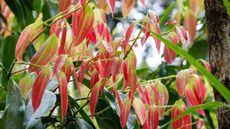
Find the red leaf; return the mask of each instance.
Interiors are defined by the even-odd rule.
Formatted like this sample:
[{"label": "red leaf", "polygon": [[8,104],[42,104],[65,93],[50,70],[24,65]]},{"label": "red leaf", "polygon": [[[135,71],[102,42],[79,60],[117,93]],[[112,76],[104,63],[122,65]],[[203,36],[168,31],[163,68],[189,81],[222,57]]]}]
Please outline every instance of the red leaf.
[{"label": "red leaf", "polygon": [[17,60],[18,61],[22,61],[22,57],[27,47],[30,43],[30,40],[34,38],[34,34],[36,34],[41,31],[41,30],[43,27],[41,22],[37,23],[35,23],[31,24],[24,29],[21,34],[17,42],[15,50],[15,57]]},{"label": "red leaf", "polygon": [[58,7],[59,12],[65,11],[71,4],[71,0],[59,0]]},{"label": "red leaf", "polygon": [[59,55],[57,59],[55,60],[54,67],[54,74],[55,74],[63,67],[66,62],[67,56],[68,58],[68,55],[62,54],[63,55]]},{"label": "red leaf", "polygon": [[148,118],[144,125],[143,124],[143,129],[157,129],[159,121],[159,114],[157,108],[151,107],[148,112]]},{"label": "red leaf", "polygon": [[113,82],[116,82],[116,76],[120,71],[121,67],[121,63],[122,63],[120,59],[121,58],[116,57],[118,58],[114,58],[113,63],[111,70],[111,73],[113,77]]},{"label": "red leaf", "polygon": [[138,98],[135,97],[133,103],[133,107],[135,111],[135,112],[137,115],[140,121],[141,125],[143,125],[145,123],[146,119],[146,113],[145,106],[142,101]]},{"label": "red leaf", "polygon": [[197,20],[194,14],[189,10],[190,11],[185,11],[184,21],[184,25],[185,29],[188,31],[190,38],[191,43],[195,38],[196,34],[196,30]]},{"label": "red leaf", "polygon": [[54,33],[58,38],[60,33],[62,20],[59,20],[57,21],[51,25],[50,29],[50,33],[48,34],[52,35]]},{"label": "red leaf", "polygon": [[112,55],[113,51],[114,51],[112,46],[110,42],[102,41],[102,43],[104,47],[110,55],[111,53]]},{"label": "red leaf", "polygon": [[86,5],[84,8],[84,10],[80,10],[80,11],[73,13],[73,18],[72,22],[73,28],[72,28],[74,36],[75,36],[74,41],[74,45],[78,45],[84,40],[86,36],[93,26],[94,20],[94,13],[92,9],[88,6]]},{"label": "red leaf", "polygon": [[[190,106],[194,106],[198,105],[203,104],[203,102],[205,98],[206,94],[206,90],[201,78],[197,75],[196,74],[192,74],[192,75],[188,82],[186,86],[185,91],[188,101],[188,102]],[[205,115],[204,111],[203,109],[199,109],[198,111],[201,115]]]},{"label": "red leaf", "polygon": [[77,74],[76,75],[76,71],[74,65],[72,63],[72,68],[75,81],[76,86],[78,91],[79,97],[81,97],[81,90],[80,85]]},{"label": "red leaf", "polygon": [[206,69],[210,72],[211,72],[211,68],[209,63],[204,60],[200,59],[200,61]]},{"label": "red leaf", "polygon": [[173,19],[174,20],[171,20],[165,23],[164,25],[176,25],[177,23],[177,21]]},{"label": "red leaf", "polygon": [[67,82],[69,82],[72,72],[72,58],[71,57],[67,57],[65,64],[62,66],[62,69],[66,76],[67,80]]},{"label": "red leaf", "polygon": [[99,94],[101,86],[102,86],[101,83],[102,82],[97,82],[95,86],[93,87],[90,97],[90,110],[92,118],[94,115],[94,113],[98,99]]},{"label": "red leaf", "polygon": [[62,32],[61,41],[58,53],[58,55],[65,54],[66,53],[65,46],[66,41],[67,27],[67,22],[65,18],[63,26],[62,29],[63,27]]},{"label": "red leaf", "polygon": [[61,99],[61,107],[62,121],[64,121],[64,118],[67,112],[68,106],[68,94],[67,83],[67,79],[65,75],[62,71],[59,71],[56,75],[59,85],[59,91]]},{"label": "red leaf", "polygon": [[176,26],[175,31],[177,34],[179,38],[183,45],[187,44],[189,39],[189,35],[187,30],[186,30],[182,27],[180,27]]},{"label": "red leaf", "polygon": [[199,117],[196,121],[196,129],[206,129],[204,126],[204,120],[200,118]]},{"label": "red leaf", "polygon": [[87,35],[87,39],[88,39],[95,44],[96,44],[97,41],[95,32],[92,28],[88,33]]},{"label": "red leaf", "polygon": [[94,69],[92,73],[90,82],[91,90],[99,80],[99,75],[97,71],[97,70]]},{"label": "red leaf", "polygon": [[123,101],[122,106],[122,108],[120,108],[120,123],[122,128],[125,128],[126,124],[128,120],[129,113],[131,108],[131,101],[127,98]]},{"label": "red leaf", "polygon": [[181,70],[180,73],[179,71],[176,77],[176,86],[178,94],[182,97],[185,97],[185,89],[187,82],[188,82],[191,75],[191,74],[196,73],[196,70],[192,68],[190,69]]},{"label": "red leaf", "polygon": [[40,105],[43,94],[49,81],[51,76],[52,76],[52,73],[50,69],[46,68],[45,68],[41,70],[38,75],[34,83],[34,85],[32,89],[32,105],[35,112],[36,110],[39,106]]},{"label": "red leaf", "polygon": [[44,66],[50,62],[51,60],[52,62],[53,57],[54,57],[58,50],[58,40],[57,38],[53,33],[45,42],[42,46],[35,54],[32,58],[31,60],[31,64],[29,68],[29,72],[32,72],[39,71],[39,67],[35,65]]},{"label": "red leaf", "polygon": [[114,12],[115,4],[115,0],[106,0],[106,1],[109,6],[110,10],[112,14],[112,16],[114,16]]},{"label": "red leaf", "polygon": [[140,0],[143,5],[145,5],[145,0]]},{"label": "red leaf", "polygon": [[[184,129],[192,129],[192,124],[191,126],[192,121],[191,120],[191,116],[189,115],[187,115],[179,119],[176,119],[178,120],[172,122],[172,128],[175,129],[179,129],[177,128]],[[172,112],[171,116],[172,120],[176,118],[184,112],[186,111],[186,107],[183,101],[182,100],[178,100],[173,106],[171,110],[172,110]]]},{"label": "red leaf", "polygon": [[122,50],[123,48],[125,55],[127,51],[127,46],[132,33],[134,28],[136,24],[136,22],[133,22],[128,28],[126,34],[125,33],[125,38],[122,42]]},{"label": "red leaf", "polygon": [[129,12],[133,9],[135,4],[135,0],[122,0],[122,14],[124,17],[128,16]]},{"label": "red leaf", "polygon": [[[167,63],[171,63],[175,60],[176,56],[176,52],[175,52],[169,48],[165,45],[164,48],[164,59],[165,59]],[[179,40],[178,37],[175,32],[172,32],[168,34],[169,39],[175,44],[177,44]]]}]

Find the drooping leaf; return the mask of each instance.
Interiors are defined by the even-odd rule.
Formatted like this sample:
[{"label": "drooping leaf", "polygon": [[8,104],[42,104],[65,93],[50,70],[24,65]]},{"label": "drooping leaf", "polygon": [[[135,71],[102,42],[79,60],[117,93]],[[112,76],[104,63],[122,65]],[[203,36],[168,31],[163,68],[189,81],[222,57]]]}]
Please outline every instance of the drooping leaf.
[{"label": "drooping leaf", "polygon": [[[196,74],[192,74],[192,75],[189,80],[187,84],[185,89],[185,93],[187,97],[189,105],[192,106],[198,105],[203,103],[204,100],[206,95],[206,90],[201,78],[202,77],[200,77]],[[203,109],[201,109],[197,111],[199,112],[199,113],[203,115],[205,115],[205,113]]]},{"label": "drooping leaf", "polygon": [[59,91],[61,98],[61,111],[62,121],[64,121],[65,116],[67,112],[68,106],[68,94],[67,83],[67,79],[65,75],[62,71],[59,71],[56,75],[59,85]]},{"label": "drooping leaf", "polygon": [[26,48],[30,43],[30,41],[35,35],[33,34],[37,34],[42,28],[42,22],[37,22],[32,24],[31,24],[24,29],[21,34],[17,42],[17,44],[15,50],[15,57],[18,61],[22,61],[22,57],[24,52],[25,52]]},{"label": "drooping leaf", "polygon": [[[189,115],[187,115],[183,117],[172,122],[172,128],[175,129],[181,128],[184,129],[190,129],[192,128],[191,123],[192,123],[191,118],[191,116]],[[174,119],[180,115],[184,112],[186,111],[186,107],[183,101],[181,100],[177,101],[176,102],[173,106],[172,109],[172,113],[171,118]]]},{"label": "drooping leaf", "polygon": [[41,70],[38,75],[34,83],[34,85],[32,89],[32,104],[34,111],[35,112],[39,106],[41,102],[42,97],[48,83],[52,75],[52,73],[50,69],[46,68],[45,68]]},{"label": "drooping leaf", "polygon": [[133,107],[140,121],[141,125],[143,125],[145,123],[146,119],[146,113],[145,106],[142,101],[138,98],[135,97],[132,106],[133,104]]},{"label": "drooping leaf", "polygon": [[128,16],[129,12],[133,9],[135,4],[135,0],[122,0],[122,14],[124,17]]},{"label": "drooping leaf", "polygon": [[[42,46],[36,53],[32,58],[31,60],[31,64],[29,68],[29,72],[32,72],[39,71],[39,67],[37,66],[36,65],[43,66],[47,65],[54,57],[58,50],[58,47],[59,45],[57,37],[53,34],[46,40],[46,41]],[[35,65],[33,65],[34,63]]]},{"label": "drooping leaf", "polygon": [[65,11],[71,4],[71,0],[59,0],[58,7],[59,12]]},{"label": "drooping leaf", "polygon": [[76,46],[80,44],[85,38],[86,36],[93,26],[94,20],[94,13],[93,9],[92,9],[88,6],[87,5],[84,7],[84,11],[83,9],[80,9],[80,11],[74,12],[72,17],[73,17],[72,23],[73,27],[72,26],[73,33],[75,37],[74,38],[74,45]]},{"label": "drooping leaf", "polygon": [[187,31],[188,31],[190,38],[190,42],[192,42],[195,38],[196,34],[196,30],[197,20],[195,15],[189,10],[190,11],[185,11],[184,22],[184,26]]},{"label": "drooping leaf", "polygon": [[115,1],[117,0],[106,0],[107,3],[109,7],[112,14],[113,17],[114,15]]},{"label": "drooping leaf", "polygon": [[20,80],[18,85],[19,85],[21,92],[22,95],[25,99],[29,91],[32,87],[34,83],[34,79],[32,74],[27,74],[29,75],[26,75]]},{"label": "drooping leaf", "polygon": [[64,23],[62,28],[62,32],[61,41],[58,53],[58,55],[65,54],[66,52],[65,46],[66,42],[67,28],[67,21],[68,20],[64,19]]},{"label": "drooping leaf", "polygon": [[62,69],[66,76],[67,80],[67,82],[69,82],[72,72],[72,61],[71,57],[67,57],[66,61],[62,67]]},{"label": "drooping leaf", "polygon": [[94,87],[93,87],[90,97],[90,112],[93,118],[94,114],[94,113],[98,99],[99,94],[101,87],[102,86],[100,80],[99,83],[98,81]]},{"label": "drooping leaf", "polygon": [[68,55],[62,54],[63,55],[59,55],[57,59],[55,60],[54,67],[54,74],[56,74],[65,64],[68,57]]},{"label": "drooping leaf", "polygon": [[125,35],[125,37],[123,41],[122,42],[122,47],[124,51],[125,55],[127,51],[127,46],[129,42],[129,40],[133,31],[134,28],[136,24],[134,21],[131,25],[130,23],[130,26],[129,26]]}]

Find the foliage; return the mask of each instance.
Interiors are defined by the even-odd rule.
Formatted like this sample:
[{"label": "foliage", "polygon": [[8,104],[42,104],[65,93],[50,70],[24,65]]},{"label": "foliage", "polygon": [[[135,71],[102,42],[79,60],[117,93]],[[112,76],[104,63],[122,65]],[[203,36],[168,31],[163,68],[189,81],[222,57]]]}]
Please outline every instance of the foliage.
[{"label": "foliage", "polygon": [[[144,18],[136,19],[129,18],[133,10],[139,7],[148,8],[149,1],[142,0],[138,1],[130,0],[117,1],[113,0],[106,0],[89,1],[85,0],[73,1],[69,0],[51,1],[22,1],[14,0],[10,2],[6,0],[1,0],[0,27],[1,35],[0,39],[1,57],[0,118],[0,127],[15,129],[25,128],[27,129],[34,128],[38,129],[43,128],[112,128],[142,129],[170,128],[175,129],[179,128],[188,129],[195,128],[199,129],[210,128],[215,128],[216,118],[212,115],[217,107],[224,106],[229,107],[229,105],[218,102],[214,102],[211,84],[226,100],[230,100],[228,89],[211,74],[211,69],[207,61],[207,45],[205,44],[201,47],[201,43],[206,43],[206,33],[202,0],[178,0],[166,8],[159,18],[154,10],[150,10],[142,12]],[[148,68],[137,68],[138,54],[135,49],[139,47],[145,47],[150,40],[164,61],[154,70]],[[129,22],[123,34],[118,33],[116,25]],[[174,10],[176,12],[175,16],[169,17]],[[121,12],[117,10],[119,4],[121,4]]]}]

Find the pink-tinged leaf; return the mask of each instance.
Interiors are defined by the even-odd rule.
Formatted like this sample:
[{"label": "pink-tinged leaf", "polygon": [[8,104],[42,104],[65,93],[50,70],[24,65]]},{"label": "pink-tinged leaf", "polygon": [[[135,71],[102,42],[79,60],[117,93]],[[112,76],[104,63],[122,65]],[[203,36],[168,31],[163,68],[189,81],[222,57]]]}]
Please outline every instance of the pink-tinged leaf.
[{"label": "pink-tinged leaf", "polygon": [[62,66],[62,70],[65,74],[67,79],[67,82],[69,82],[72,72],[72,58],[71,57],[67,57],[65,64]]},{"label": "pink-tinged leaf", "polygon": [[46,68],[45,68],[41,70],[38,75],[34,83],[34,85],[32,89],[32,105],[35,113],[36,110],[39,106],[41,102],[42,97],[48,83],[52,75],[52,71],[50,69]]},{"label": "pink-tinged leaf", "polygon": [[182,27],[180,27],[176,26],[175,31],[177,34],[179,38],[183,45],[187,44],[189,40],[189,34],[187,30],[186,30]]},{"label": "pink-tinged leaf", "polygon": [[[179,129],[177,128],[184,129],[192,129],[192,124],[191,126],[192,121],[191,120],[191,116],[189,115],[187,115],[179,119],[176,119],[178,120],[172,122],[172,129]],[[171,116],[172,120],[176,118],[184,112],[186,111],[186,107],[183,101],[182,100],[178,100],[173,106],[171,110],[172,110],[172,112]]]},{"label": "pink-tinged leaf", "polygon": [[90,62],[88,61],[84,61],[81,65],[78,71],[78,77],[80,82],[82,82],[84,78],[86,72],[90,64]]},{"label": "pink-tinged leaf", "polygon": [[92,28],[88,33],[87,35],[87,39],[88,39],[95,44],[96,44],[97,41],[95,32]]},{"label": "pink-tinged leaf", "polygon": [[80,0],[81,5],[84,6],[86,4],[86,0]]},{"label": "pink-tinged leaf", "polygon": [[197,20],[195,15],[190,11],[185,11],[184,22],[184,26],[187,31],[188,31],[190,38],[190,42],[192,42],[195,38],[196,34],[196,30]]},{"label": "pink-tinged leaf", "polygon": [[112,14],[112,16],[114,16],[114,12],[115,4],[115,0],[106,0],[107,3],[109,7]]},{"label": "pink-tinged leaf", "polygon": [[137,114],[138,117],[140,121],[141,125],[143,125],[145,123],[146,119],[146,112],[144,103],[138,98],[135,97],[133,103],[134,104],[132,104],[136,114]]},{"label": "pink-tinged leaf", "polygon": [[62,33],[60,47],[59,48],[58,55],[65,54],[66,53],[65,46],[66,41],[67,27],[67,21],[65,18],[64,23],[62,29]]},{"label": "pink-tinged leaf", "polygon": [[90,82],[91,90],[99,80],[99,75],[97,71],[97,70],[94,69],[91,76]]},{"label": "pink-tinged leaf", "polygon": [[166,62],[170,64],[174,61],[176,57],[176,53],[165,45],[164,48],[164,58]]},{"label": "pink-tinged leaf", "polygon": [[45,42],[42,46],[35,54],[32,58],[31,60],[31,64],[29,68],[29,72],[33,72],[37,71],[38,72],[40,68],[37,66],[43,66],[47,65],[51,60],[52,62],[52,60],[56,54],[57,53],[59,44],[58,41],[57,37],[53,34],[45,41]]},{"label": "pink-tinged leaf", "polygon": [[211,72],[211,68],[209,63],[206,61],[201,59],[200,61],[206,69],[207,70],[210,72]]},{"label": "pink-tinged leaf", "polygon": [[19,84],[20,90],[23,97],[26,98],[29,91],[32,87],[34,83],[34,80],[32,74],[28,74],[26,75],[22,78],[20,79]]},{"label": "pink-tinged leaf", "polygon": [[52,24],[50,28],[50,33],[48,34],[52,35],[54,33],[58,38],[61,31],[61,26],[62,20],[58,20],[58,21]]},{"label": "pink-tinged leaf", "polygon": [[140,0],[143,5],[144,7],[145,5],[145,0]]},{"label": "pink-tinged leaf", "polygon": [[120,110],[120,123],[122,128],[125,128],[126,124],[128,120],[129,113],[131,108],[131,103],[129,99],[127,98],[123,101],[122,106],[122,108]]},{"label": "pink-tinged leaf", "polygon": [[79,79],[76,73],[76,71],[74,65],[72,63],[72,68],[73,72],[72,70],[73,73],[76,86],[76,87],[78,91],[79,97],[81,97],[81,89]]},{"label": "pink-tinged leaf", "polygon": [[[94,13],[93,9],[92,9],[88,6],[87,5],[85,6],[83,11],[75,12],[73,15],[73,20],[72,22],[73,28],[72,28],[74,36],[75,36],[74,39],[74,45],[76,46],[80,44],[85,38],[86,36],[93,26],[94,20]],[[76,19],[78,20],[75,20]]]},{"label": "pink-tinged leaf", "polygon": [[111,69],[111,73],[113,77],[113,82],[116,82],[116,76],[120,71],[122,62],[120,61],[122,60],[117,57],[115,57],[113,61],[113,64]]},{"label": "pink-tinged leaf", "polygon": [[99,83],[98,81],[94,87],[93,87],[90,97],[90,111],[92,118],[94,115],[94,113],[98,99],[99,94],[101,86],[102,86],[100,80]]},{"label": "pink-tinged leaf", "polygon": [[98,23],[97,28],[99,34],[101,37],[104,31],[105,25],[103,22],[99,22],[101,23]]},{"label": "pink-tinged leaf", "polygon": [[202,128],[204,125],[204,120],[200,118],[199,117],[196,121],[196,129],[204,129],[206,127]]},{"label": "pink-tinged leaf", "polygon": [[134,23],[130,24],[130,26],[129,26],[125,35],[125,37],[123,41],[122,42],[122,46],[121,46],[124,51],[125,55],[127,51],[127,46],[132,33],[134,28],[136,24],[136,22],[132,22]]},{"label": "pink-tinged leaf", "polygon": [[102,41],[103,46],[104,46],[108,53],[112,54],[114,50],[113,49],[113,48],[110,42],[104,41]]},{"label": "pink-tinged leaf", "polygon": [[62,71],[59,71],[56,75],[59,85],[59,91],[61,99],[61,109],[62,121],[64,121],[64,118],[67,112],[68,106],[68,94],[67,83],[67,79],[65,75]]},{"label": "pink-tinged leaf", "polygon": [[148,11],[148,12],[150,19],[151,23],[155,24],[159,24],[159,18],[155,12],[151,10]]},{"label": "pink-tinged leaf", "polygon": [[150,107],[152,108],[149,109],[148,116],[148,127],[147,125],[148,129],[157,129],[159,121],[159,113],[157,108]]},{"label": "pink-tinged leaf", "polygon": [[[160,98],[159,99],[161,100],[159,104],[161,106],[166,106],[168,103],[169,98],[169,94],[167,89],[166,86],[159,81],[157,81],[155,85],[153,86],[155,86],[157,91],[159,94]],[[166,108],[160,108],[159,111],[159,119],[162,118]]]},{"label": "pink-tinged leaf", "polygon": [[33,34],[36,34],[40,32],[43,27],[41,22],[37,23],[35,23],[31,24],[24,29],[21,34],[17,42],[15,50],[15,57],[17,60],[18,61],[22,61],[22,57],[27,47],[28,46],[35,35]]},{"label": "pink-tinged leaf", "polygon": [[177,21],[173,19],[174,20],[171,20],[165,23],[164,25],[176,25],[177,23]]},{"label": "pink-tinged leaf", "polygon": [[71,0],[59,0],[58,7],[59,12],[63,12],[64,11],[71,5]]},{"label": "pink-tinged leaf", "polygon": [[97,0],[98,5],[98,9],[99,8],[103,10],[103,12],[108,13],[109,13],[110,9],[110,8],[106,0]]},{"label": "pink-tinged leaf", "polygon": [[197,14],[197,13],[199,9],[199,0],[190,0],[189,3],[191,11],[193,14]]},{"label": "pink-tinged leaf", "polygon": [[60,54],[56,60],[55,59],[54,68],[54,74],[55,74],[63,67],[66,62],[66,60],[68,56],[69,55],[63,54],[61,56]]},{"label": "pink-tinged leaf", "polygon": [[143,20],[142,22],[143,28],[143,33],[145,34],[141,39],[141,44],[144,45],[144,44],[150,35],[150,30],[149,32],[150,26],[150,22],[149,17],[146,16]]},{"label": "pink-tinged leaf", "polygon": [[194,73],[196,73],[196,70],[192,68],[190,69],[181,70],[180,73],[179,71],[176,77],[176,86],[178,94],[182,97],[185,97],[185,88],[187,83],[188,83],[190,76]]},{"label": "pink-tinged leaf", "polygon": [[135,0],[122,0],[122,14],[124,17],[128,16],[129,12],[133,9],[135,4]]},{"label": "pink-tinged leaf", "polygon": [[[196,74],[192,74],[192,75],[189,80],[186,86],[185,91],[186,97],[187,95],[188,102],[190,106],[194,106],[198,105],[203,104],[203,102],[205,98],[206,94],[206,90],[201,78],[202,77],[200,77]],[[196,110],[202,115],[205,115],[205,113],[203,109],[198,109],[200,110]]]}]

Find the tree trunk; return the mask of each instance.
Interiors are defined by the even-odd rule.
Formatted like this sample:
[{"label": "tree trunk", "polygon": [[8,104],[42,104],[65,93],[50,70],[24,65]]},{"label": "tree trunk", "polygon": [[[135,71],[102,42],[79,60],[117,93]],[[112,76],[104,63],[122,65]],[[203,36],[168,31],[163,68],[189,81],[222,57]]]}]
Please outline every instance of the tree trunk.
[{"label": "tree trunk", "polygon": [[[205,0],[206,19],[207,25],[208,34],[209,52],[209,61],[211,66],[212,72],[222,83],[230,89],[230,18],[223,3],[223,0]],[[217,116],[219,129],[229,129],[230,127],[230,110],[222,107],[217,109]],[[215,99],[222,102],[229,103],[216,91],[214,91]]]}]

